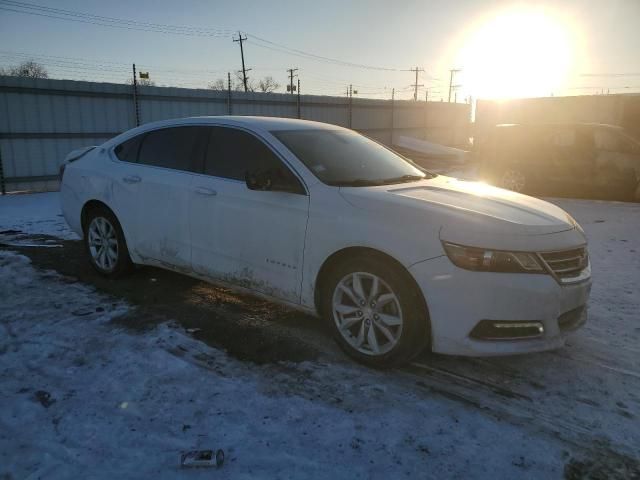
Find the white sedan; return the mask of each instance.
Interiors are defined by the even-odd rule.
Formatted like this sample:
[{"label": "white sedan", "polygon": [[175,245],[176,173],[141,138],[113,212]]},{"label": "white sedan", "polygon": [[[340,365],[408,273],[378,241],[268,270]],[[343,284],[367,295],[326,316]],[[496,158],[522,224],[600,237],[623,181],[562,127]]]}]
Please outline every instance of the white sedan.
[{"label": "white sedan", "polygon": [[103,275],[116,277],[130,270],[134,264],[157,266],[255,294],[322,316],[329,322],[340,346],[355,359],[373,366],[389,366],[407,361],[426,347],[435,352],[464,355],[496,355],[538,351],[563,346],[567,333],[584,324],[591,280],[585,234],[564,210],[541,200],[481,184],[427,173],[393,151],[351,130],[332,125],[291,119],[251,117],[195,117],[147,124],[117,136],[102,145],[71,153],[64,165],[61,192],[64,216],[73,230],[83,236],[92,265]]}]

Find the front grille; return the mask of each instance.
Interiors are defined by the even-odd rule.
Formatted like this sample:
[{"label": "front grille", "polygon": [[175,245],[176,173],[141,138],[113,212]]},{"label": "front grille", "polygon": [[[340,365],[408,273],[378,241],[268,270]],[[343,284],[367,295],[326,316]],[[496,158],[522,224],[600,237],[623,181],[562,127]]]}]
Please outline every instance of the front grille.
[{"label": "front grille", "polygon": [[583,272],[588,268],[589,264],[588,253],[586,247],[581,247],[573,249],[561,251],[547,252],[540,253],[540,256],[548,268],[556,277],[562,283],[568,283],[572,281],[578,281],[583,279]]}]

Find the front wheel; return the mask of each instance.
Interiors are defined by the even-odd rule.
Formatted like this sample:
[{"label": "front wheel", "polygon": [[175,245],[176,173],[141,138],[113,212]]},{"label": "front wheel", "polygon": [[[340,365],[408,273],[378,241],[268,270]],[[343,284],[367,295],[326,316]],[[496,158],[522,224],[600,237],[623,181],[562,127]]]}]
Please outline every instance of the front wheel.
[{"label": "front wheel", "polygon": [[328,278],[326,291],[323,295],[323,310],[325,318],[330,324],[336,341],[347,354],[358,361],[367,365],[380,368],[394,366],[408,361],[420,352],[428,343],[428,317],[424,302],[414,283],[401,268],[375,258],[360,257],[349,260],[333,269]]},{"label": "front wheel", "polygon": [[131,270],[133,266],[128,251],[123,232],[115,216],[105,208],[96,208],[89,212],[86,222],[84,241],[86,249],[89,255],[92,266],[101,274],[105,276],[115,278]]}]

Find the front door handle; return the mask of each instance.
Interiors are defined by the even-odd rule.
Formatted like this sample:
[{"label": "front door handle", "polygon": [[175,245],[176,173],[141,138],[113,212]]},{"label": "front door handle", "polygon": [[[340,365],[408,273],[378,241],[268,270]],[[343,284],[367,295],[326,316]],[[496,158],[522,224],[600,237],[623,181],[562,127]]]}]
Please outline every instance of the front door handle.
[{"label": "front door handle", "polygon": [[218,192],[214,190],[209,188],[203,187],[196,187],[195,192],[201,195],[212,196],[216,196]]},{"label": "front door handle", "polygon": [[133,176],[129,176],[123,177],[123,180],[125,183],[132,184],[141,182],[142,178],[136,175],[131,175]]}]

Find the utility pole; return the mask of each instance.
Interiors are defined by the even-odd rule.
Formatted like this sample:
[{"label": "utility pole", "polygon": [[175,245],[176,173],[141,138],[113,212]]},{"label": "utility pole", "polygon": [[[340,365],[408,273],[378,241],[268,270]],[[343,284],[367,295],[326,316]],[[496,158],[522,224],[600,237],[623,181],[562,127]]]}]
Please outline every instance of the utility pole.
[{"label": "utility pole", "polygon": [[228,74],[228,80],[227,101],[227,111],[228,115],[231,115],[232,111],[231,102],[231,92],[232,88],[231,85],[231,76],[229,71]]},{"label": "utility pole", "polygon": [[416,66],[414,69],[410,69],[410,71],[415,72],[415,82],[412,86],[414,87],[414,101],[417,101],[418,86],[419,87],[425,86],[422,84],[418,84],[418,76],[419,72],[424,72],[424,69],[422,69]]},{"label": "utility pole", "polygon": [[395,88],[392,88],[391,105],[391,144],[393,144],[395,117]]},{"label": "utility pole", "polygon": [[2,159],[1,154],[1,149],[0,151],[0,190],[2,195],[5,195],[6,193],[5,179],[4,175]]},{"label": "utility pole", "polygon": [[238,32],[238,39],[233,38],[233,42],[239,42],[241,52],[242,68],[244,91],[246,92],[248,91],[247,78],[246,72],[248,71],[245,67],[245,63],[243,49],[243,41],[244,41],[248,40],[246,36],[243,37],[241,32]]},{"label": "utility pole", "polygon": [[353,127],[352,126],[352,105],[353,91],[352,84],[350,84],[348,89],[349,105],[349,128]]},{"label": "utility pole", "polygon": [[425,138],[427,137],[428,127],[429,129],[428,114],[429,107],[428,104],[428,89],[426,89],[425,92],[425,101],[424,114],[425,112],[424,119],[424,132]]},{"label": "utility pole", "polygon": [[448,96],[448,100],[449,104],[451,101],[451,97],[453,90],[459,87],[461,85],[454,85],[453,82],[454,74],[460,71],[459,69],[451,69],[450,72],[450,78]]},{"label": "utility pole", "polygon": [[300,94],[300,80],[298,76],[297,83],[297,118],[300,119],[301,117],[301,99]]},{"label": "utility pole", "polygon": [[290,94],[293,94],[295,90],[293,80],[294,76],[295,76],[297,77],[298,76],[293,74],[298,71],[298,68],[293,68],[291,69],[287,69],[287,71],[289,74],[290,79],[290,83],[289,88]]},{"label": "utility pole", "polygon": [[133,97],[135,113],[135,125],[137,128],[140,124],[139,117],[139,107],[137,89],[136,69],[135,62],[132,66],[133,74]]}]

